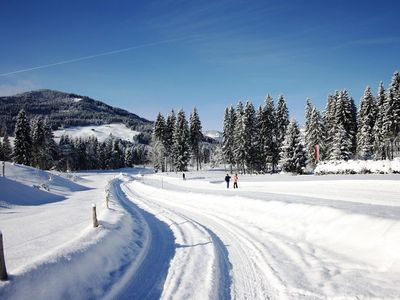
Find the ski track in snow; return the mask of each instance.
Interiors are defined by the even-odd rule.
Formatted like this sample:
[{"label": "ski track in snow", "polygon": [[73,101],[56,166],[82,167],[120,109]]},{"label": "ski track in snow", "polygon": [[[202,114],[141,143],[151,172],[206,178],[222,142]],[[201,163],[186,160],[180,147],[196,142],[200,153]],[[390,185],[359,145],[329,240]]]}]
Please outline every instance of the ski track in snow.
[{"label": "ski track in snow", "polygon": [[133,263],[129,266],[124,275],[108,294],[105,299],[159,299],[161,294],[164,282],[168,271],[169,263],[175,253],[174,240],[172,232],[166,224],[147,212],[139,208],[132,202],[128,200],[124,192],[121,188],[123,184],[120,180],[113,182],[113,188],[118,199],[123,207],[135,218],[142,218],[144,223],[145,231],[144,245],[140,245],[144,249],[139,257],[136,257]]},{"label": "ski track in snow", "polygon": [[[359,209],[363,204],[356,203],[352,206],[346,207],[343,201],[332,201],[329,206],[324,199],[312,199],[302,195],[295,201],[290,201],[291,195],[263,193],[268,198],[267,202],[249,198],[227,198],[227,194],[197,188],[195,193],[183,190],[186,183],[169,178],[172,183],[165,182],[161,187],[157,180],[147,179],[140,181],[135,180],[125,183],[124,189],[130,199],[144,209],[151,212],[158,218],[171,222],[171,226],[177,241],[193,239],[196,234],[194,230],[188,230],[188,222],[192,227],[203,228],[214,246],[214,257],[209,257],[203,253],[194,253],[189,257],[181,257],[177,244],[176,255],[172,261],[161,298],[166,299],[229,299],[325,299],[335,297],[342,299],[365,298],[370,299],[395,298],[399,297],[399,289],[395,287],[398,280],[383,277],[385,270],[389,270],[398,263],[392,246],[399,247],[395,245],[396,229],[386,238],[386,233],[399,225],[394,219],[398,216],[389,216],[385,211],[376,215],[368,213],[368,209]],[[357,241],[347,240],[346,233],[330,236],[329,230],[334,230],[367,224],[368,220],[377,225],[372,228],[388,249],[379,245],[379,240],[374,242],[370,249],[357,245]],[[282,228],[267,228],[260,217],[247,211],[247,205],[263,208],[266,214],[262,218],[276,217],[282,215]],[[219,294],[200,294],[194,289],[191,294],[181,292],[189,280],[193,288],[193,276],[216,279],[200,281],[204,290],[219,290]],[[205,258],[213,260],[213,271],[195,268],[189,263],[199,259],[199,255],[203,265],[208,263]],[[231,211],[216,201],[229,199],[239,206],[239,211]],[[368,261],[368,251],[381,250],[376,254],[377,260]],[[313,227],[315,223],[327,228],[327,233]],[[361,239],[369,236],[362,228],[355,228],[363,234]],[[378,235],[385,227],[383,239]],[[295,228],[297,223],[300,228],[298,233]],[[359,257],[353,253],[361,250]],[[349,236],[356,236],[350,229]],[[203,242],[196,245],[209,246]],[[323,234],[316,238],[314,234]],[[221,295],[221,288],[226,290]],[[183,262],[177,263],[179,257]],[[375,233],[371,231],[372,239]]]},{"label": "ski track in snow", "polygon": [[164,288],[162,299],[231,299],[230,290],[231,286],[230,273],[231,265],[228,258],[228,253],[226,247],[215,233],[205,226],[184,214],[178,212],[172,208],[161,206],[147,197],[143,198],[141,194],[136,193],[128,184],[122,188],[131,199],[153,212],[156,216],[165,220],[173,230],[177,240],[176,249],[176,255],[170,269],[170,273]]}]

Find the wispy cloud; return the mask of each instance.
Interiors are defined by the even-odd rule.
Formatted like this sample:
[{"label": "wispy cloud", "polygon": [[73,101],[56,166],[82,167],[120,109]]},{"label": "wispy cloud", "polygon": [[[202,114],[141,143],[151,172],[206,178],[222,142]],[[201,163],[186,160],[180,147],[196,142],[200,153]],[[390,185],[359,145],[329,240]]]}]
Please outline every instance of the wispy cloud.
[{"label": "wispy cloud", "polygon": [[155,46],[157,45],[171,43],[179,41],[187,40],[193,37],[187,36],[185,37],[175,38],[159,41],[147,43],[130,47],[94,54],[66,60],[48,64],[32,67],[17,70],[0,74],[0,76],[8,76],[21,73],[57,66],[88,60],[100,57],[113,55],[134,50],[147,47]]}]

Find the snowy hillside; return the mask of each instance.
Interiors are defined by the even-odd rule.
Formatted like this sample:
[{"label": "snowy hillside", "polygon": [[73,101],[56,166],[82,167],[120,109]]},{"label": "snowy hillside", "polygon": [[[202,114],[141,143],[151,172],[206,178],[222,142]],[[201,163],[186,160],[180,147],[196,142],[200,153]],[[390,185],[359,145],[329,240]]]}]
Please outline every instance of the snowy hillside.
[{"label": "snowy hillside", "polygon": [[[126,169],[118,171],[77,173],[70,174],[46,172],[23,166],[6,164],[6,178],[0,178],[0,227],[3,233],[6,262],[11,280],[0,283],[0,298],[9,299],[334,299],[400,299],[400,202],[398,198],[400,175],[345,175],[309,176],[271,175],[239,175],[239,189],[226,189],[225,170],[186,172],[186,181],[182,180],[182,173],[156,174],[146,169]],[[93,229],[91,217],[92,203],[96,204],[100,226]],[[111,209],[106,208],[105,200],[108,193]]]},{"label": "snowy hillside", "polygon": [[54,136],[56,141],[58,142],[61,136],[65,134],[75,138],[76,137],[84,137],[95,136],[101,142],[111,135],[115,137],[123,140],[132,141],[133,137],[139,134],[140,132],[132,130],[122,123],[116,124],[109,124],[93,126],[84,126],[70,127],[54,131]]},{"label": "snowy hillside", "polygon": [[214,130],[208,130],[210,131],[206,131],[203,133],[204,135],[216,140],[221,143],[223,141],[223,137],[222,132]]}]

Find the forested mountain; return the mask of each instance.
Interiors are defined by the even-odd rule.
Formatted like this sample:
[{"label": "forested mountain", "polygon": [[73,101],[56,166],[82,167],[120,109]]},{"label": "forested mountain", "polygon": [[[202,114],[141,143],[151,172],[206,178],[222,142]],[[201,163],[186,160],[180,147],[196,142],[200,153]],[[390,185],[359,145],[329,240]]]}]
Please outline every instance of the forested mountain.
[{"label": "forested mountain", "polygon": [[37,90],[10,96],[0,97],[0,126],[6,126],[8,134],[13,135],[17,116],[19,111],[24,108],[29,119],[35,116],[41,116],[46,117],[53,130],[61,127],[76,126],[96,125],[112,123],[123,123],[134,130],[141,131],[152,131],[153,122],[147,120],[125,110],[108,105],[103,102],[92,99],[86,96],[50,90]]}]

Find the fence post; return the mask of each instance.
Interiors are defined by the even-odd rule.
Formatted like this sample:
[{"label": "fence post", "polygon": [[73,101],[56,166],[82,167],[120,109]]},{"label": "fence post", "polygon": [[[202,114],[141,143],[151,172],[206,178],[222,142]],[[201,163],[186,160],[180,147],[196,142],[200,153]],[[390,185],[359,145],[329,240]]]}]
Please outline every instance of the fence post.
[{"label": "fence post", "polygon": [[96,205],[94,204],[92,204],[92,208],[93,220],[93,227],[98,227],[99,224],[98,223],[96,209]]},{"label": "fence post", "polygon": [[106,201],[106,206],[108,210],[109,208],[109,193],[107,190]]},{"label": "fence post", "polygon": [[2,233],[0,230],[0,280],[3,281],[7,280],[8,278],[5,262],[4,254],[3,239]]}]

